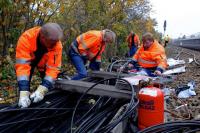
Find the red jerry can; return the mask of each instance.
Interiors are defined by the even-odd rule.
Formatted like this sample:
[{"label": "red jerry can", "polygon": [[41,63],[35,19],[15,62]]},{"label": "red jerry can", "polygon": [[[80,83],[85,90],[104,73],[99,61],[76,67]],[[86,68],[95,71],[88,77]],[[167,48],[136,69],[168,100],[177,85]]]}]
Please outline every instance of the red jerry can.
[{"label": "red jerry can", "polygon": [[138,118],[138,126],[140,130],[141,130],[148,127],[158,124],[160,124],[164,122],[164,95],[162,91],[158,88],[154,87],[144,87],[146,88],[142,88],[139,92],[138,98],[139,98]]}]

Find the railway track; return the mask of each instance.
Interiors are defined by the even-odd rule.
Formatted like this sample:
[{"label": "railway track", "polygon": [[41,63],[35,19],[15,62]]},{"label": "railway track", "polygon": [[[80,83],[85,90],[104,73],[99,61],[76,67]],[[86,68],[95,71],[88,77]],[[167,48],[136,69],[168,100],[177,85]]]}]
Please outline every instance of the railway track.
[{"label": "railway track", "polygon": [[176,39],[172,40],[171,45],[175,45],[176,46],[185,48],[195,50],[200,51],[200,38],[194,38],[190,39]]}]

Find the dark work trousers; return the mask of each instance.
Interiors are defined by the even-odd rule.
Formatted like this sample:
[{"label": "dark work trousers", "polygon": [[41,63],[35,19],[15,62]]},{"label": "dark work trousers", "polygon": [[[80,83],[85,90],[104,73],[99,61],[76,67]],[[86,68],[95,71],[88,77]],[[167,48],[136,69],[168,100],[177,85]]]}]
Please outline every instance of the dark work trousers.
[{"label": "dark work trousers", "polygon": [[132,44],[132,45],[129,51],[129,57],[133,57],[137,50],[137,46],[136,48],[135,44]]},{"label": "dark work trousers", "polygon": [[[79,53],[75,52],[73,48],[71,47],[69,51],[69,56],[71,60],[77,71],[77,75],[74,76],[73,75],[72,80],[79,80],[83,78],[87,77],[87,71],[85,65],[87,62],[87,57],[83,56],[82,57]],[[89,65],[89,68],[93,70],[99,70],[100,68],[100,62],[96,62],[95,60],[93,61],[91,61]]]}]

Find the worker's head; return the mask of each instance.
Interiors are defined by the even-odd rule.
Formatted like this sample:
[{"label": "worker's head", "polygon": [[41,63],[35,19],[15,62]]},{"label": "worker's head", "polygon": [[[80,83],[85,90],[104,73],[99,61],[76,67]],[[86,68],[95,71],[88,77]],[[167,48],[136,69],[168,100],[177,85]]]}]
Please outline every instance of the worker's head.
[{"label": "worker's head", "polygon": [[154,42],[154,39],[153,34],[152,34],[148,32],[146,33],[142,36],[142,41],[144,49],[148,49]]},{"label": "worker's head", "polygon": [[49,48],[53,48],[59,40],[61,40],[63,36],[63,32],[59,25],[56,23],[48,23],[46,24],[41,27],[40,34],[40,41],[45,47]]},{"label": "worker's head", "polygon": [[130,34],[132,35],[136,34],[132,31],[130,31]]},{"label": "worker's head", "polygon": [[103,41],[106,43],[114,43],[116,39],[116,34],[112,31],[108,29],[104,29],[103,32]]},{"label": "worker's head", "polygon": [[135,34],[133,31],[130,31],[129,35],[127,36],[126,41],[131,45],[133,40],[135,39],[133,38]]}]

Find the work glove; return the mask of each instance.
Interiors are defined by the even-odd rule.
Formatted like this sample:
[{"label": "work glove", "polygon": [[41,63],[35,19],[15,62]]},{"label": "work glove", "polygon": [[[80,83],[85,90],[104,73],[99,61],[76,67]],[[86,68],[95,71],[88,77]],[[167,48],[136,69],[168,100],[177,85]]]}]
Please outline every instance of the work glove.
[{"label": "work glove", "polygon": [[35,92],[31,94],[31,96],[30,97],[34,104],[35,103],[36,103],[42,100],[43,100],[43,99],[45,95],[48,91],[48,88],[42,85],[39,85],[39,86]]},{"label": "work glove", "polygon": [[22,108],[26,108],[30,106],[31,102],[30,97],[29,99],[30,93],[29,91],[20,91],[20,95],[19,99],[18,106]]},{"label": "work glove", "polygon": [[154,72],[155,75],[160,76],[162,75],[161,71],[157,70]]},{"label": "work glove", "polygon": [[161,76],[163,72],[163,69],[162,69],[158,67],[157,67],[155,71],[154,72],[155,75],[157,76]]},{"label": "work glove", "polygon": [[140,67],[137,61],[133,60],[131,60],[128,66],[129,68],[136,69],[138,72],[140,68]]}]

